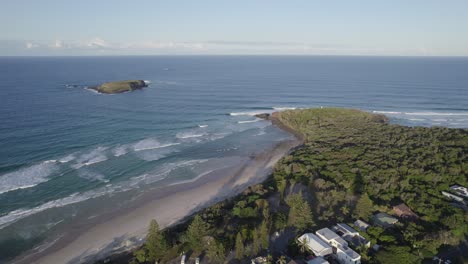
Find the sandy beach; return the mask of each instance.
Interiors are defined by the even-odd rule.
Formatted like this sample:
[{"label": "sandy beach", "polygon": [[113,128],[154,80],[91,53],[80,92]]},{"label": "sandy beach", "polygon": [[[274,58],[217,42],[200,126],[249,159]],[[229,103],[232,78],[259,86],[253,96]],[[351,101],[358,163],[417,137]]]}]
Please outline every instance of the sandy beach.
[{"label": "sandy beach", "polygon": [[66,235],[60,238],[50,246],[37,252],[29,252],[15,259],[12,263],[39,263],[43,264],[58,263],[87,263],[104,258],[111,254],[140,245],[142,242],[151,219],[156,219],[162,227],[168,227],[199,210],[225,198],[234,196],[250,185],[262,182],[268,175],[276,162],[301,142],[297,140],[290,140],[279,143],[271,149],[252,157],[243,159],[239,166],[228,167],[214,171],[192,181],[175,184],[150,192],[139,198],[134,208],[109,217],[94,225],[76,230],[72,230]]}]

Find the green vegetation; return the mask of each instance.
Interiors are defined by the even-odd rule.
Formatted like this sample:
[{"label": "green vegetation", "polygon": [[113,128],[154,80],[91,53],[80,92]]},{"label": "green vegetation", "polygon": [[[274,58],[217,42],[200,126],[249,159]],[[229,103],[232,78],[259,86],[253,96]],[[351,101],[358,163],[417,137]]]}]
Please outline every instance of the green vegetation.
[{"label": "green vegetation", "polygon": [[[291,238],[289,246],[280,250],[272,245],[274,232],[291,233],[296,238],[304,232],[310,232],[340,222],[352,223],[357,217],[370,223],[372,214],[379,212],[392,213],[392,206],[401,203],[407,204],[420,218],[414,222],[402,220],[391,228],[385,229],[373,226],[361,234],[375,244],[381,245],[382,249],[376,252],[362,248],[354,248],[361,254],[363,263],[418,263],[431,258],[445,247],[458,245],[468,237],[468,215],[464,210],[453,206],[441,193],[454,183],[467,186],[468,158],[468,131],[461,129],[410,127],[388,124],[385,116],[347,109],[310,109],[281,112],[273,115],[273,121],[299,132],[305,143],[276,164],[272,176],[262,184],[252,186],[236,197],[216,204],[198,213],[190,225],[184,224],[170,229],[171,243],[168,252],[193,250],[197,254],[205,252],[210,263],[223,263],[223,259],[236,259],[247,263],[249,258],[272,254],[271,263],[285,263],[284,253],[293,258],[300,258],[306,254],[306,248]],[[164,257],[162,262],[172,259]]]},{"label": "green vegetation", "polygon": [[143,80],[128,80],[124,81],[108,82],[95,87],[91,88],[101,93],[111,94],[120,93],[131,91],[138,89],[141,89],[148,86],[147,85]]}]

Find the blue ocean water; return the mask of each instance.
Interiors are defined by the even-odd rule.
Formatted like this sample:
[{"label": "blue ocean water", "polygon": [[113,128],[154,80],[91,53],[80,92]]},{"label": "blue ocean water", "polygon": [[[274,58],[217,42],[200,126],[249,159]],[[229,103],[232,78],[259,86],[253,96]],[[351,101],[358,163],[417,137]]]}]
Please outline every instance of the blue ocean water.
[{"label": "blue ocean water", "polygon": [[[72,222],[84,212],[95,217],[102,209],[92,200],[114,199],[117,207],[124,200],[115,199],[119,193],[128,198],[159,184],[162,179],[175,182],[194,178],[221,167],[235,159],[257,153],[290,136],[264,121],[254,118],[253,114],[291,108],[329,106],[358,108],[367,111],[387,114],[393,122],[413,126],[440,126],[468,128],[468,58],[357,57],[237,56],[151,56],[143,57],[0,57],[0,261],[35,246],[50,236],[57,227]],[[86,88],[109,80],[142,79],[151,82],[148,88],[130,93],[111,95],[98,94]]]}]

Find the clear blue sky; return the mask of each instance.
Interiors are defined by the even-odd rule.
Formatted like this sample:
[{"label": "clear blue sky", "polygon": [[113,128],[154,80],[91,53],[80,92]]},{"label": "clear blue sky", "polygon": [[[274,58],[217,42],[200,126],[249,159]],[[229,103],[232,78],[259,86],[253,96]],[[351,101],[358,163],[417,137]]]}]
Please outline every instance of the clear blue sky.
[{"label": "clear blue sky", "polygon": [[325,0],[321,1],[307,0],[294,1],[276,0],[194,0],[190,1],[174,0],[159,1],[155,0],[72,0],[1,0],[0,5],[0,55],[121,55],[144,54],[294,54],[395,55],[468,56],[468,0]]}]

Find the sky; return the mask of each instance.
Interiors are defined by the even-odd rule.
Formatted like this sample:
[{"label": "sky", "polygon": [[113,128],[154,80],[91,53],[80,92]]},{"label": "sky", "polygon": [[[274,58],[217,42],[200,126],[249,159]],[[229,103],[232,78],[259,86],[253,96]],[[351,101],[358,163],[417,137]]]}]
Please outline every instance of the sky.
[{"label": "sky", "polygon": [[468,0],[264,0],[133,0],[0,0],[0,56],[69,56],[92,55],[175,55],[192,54],[215,55],[223,54],[282,55],[367,55],[390,56],[468,56]]}]

